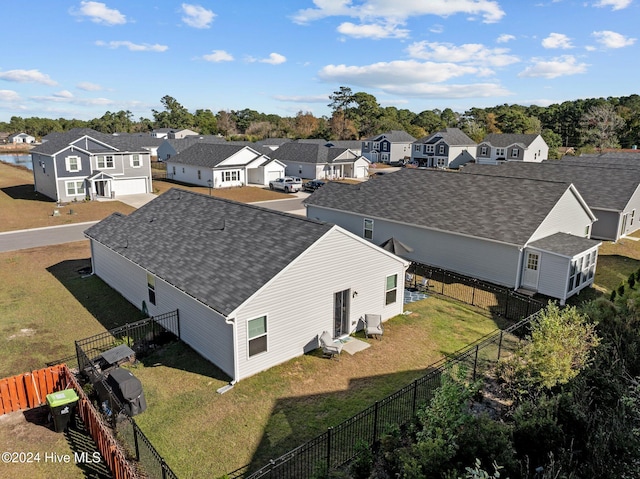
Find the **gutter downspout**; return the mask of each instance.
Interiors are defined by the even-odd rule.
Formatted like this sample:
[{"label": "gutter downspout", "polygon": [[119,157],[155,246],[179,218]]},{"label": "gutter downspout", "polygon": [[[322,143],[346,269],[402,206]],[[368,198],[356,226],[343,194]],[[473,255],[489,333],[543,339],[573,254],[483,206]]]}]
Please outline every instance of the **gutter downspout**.
[{"label": "gutter downspout", "polygon": [[519,248],[519,252],[518,267],[516,278],[516,282],[514,290],[515,290],[519,289],[521,285],[523,260],[524,256],[524,250],[526,246],[521,247],[523,248]]}]

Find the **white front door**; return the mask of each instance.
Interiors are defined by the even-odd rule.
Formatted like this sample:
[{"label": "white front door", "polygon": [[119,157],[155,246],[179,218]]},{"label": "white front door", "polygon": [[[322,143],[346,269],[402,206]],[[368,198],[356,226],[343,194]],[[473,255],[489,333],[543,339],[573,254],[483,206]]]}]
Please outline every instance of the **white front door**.
[{"label": "white front door", "polygon": [[528,252],[526,255],[524,263],[523,268],[522,286],[530,289],[537,290],[538,285],[539,267],[540,256],[538,253]]}]

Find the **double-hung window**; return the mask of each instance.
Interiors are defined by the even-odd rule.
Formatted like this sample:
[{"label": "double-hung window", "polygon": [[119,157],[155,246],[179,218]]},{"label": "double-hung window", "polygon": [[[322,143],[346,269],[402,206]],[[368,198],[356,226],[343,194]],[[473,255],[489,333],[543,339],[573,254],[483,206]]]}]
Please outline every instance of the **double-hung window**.
[{"label": "double-hung window", "polygon": [[364,221],[364,228],[363,237],[366,239],[370,239],[370,241],[373,237],[374,220],[372,219],[365,218]]},{"label": "double-hung window", "polygon": [[66,166],[67,171],[72,172],[77,172],[81,170],[81,161],[80,157],[76,156],[69,156],[65,158]]},{"label": "double-hung window", "polygon": [[78,180],[76,181],[69,181],[65,182],[67,196],[85,196],[85,191],[84,180]]},{"label": "double-hung window", "polygon": [[229,171],[224,171],[222,175],[222,182],[239,181],[240,179],[240,171],[238,170],[231,170]]},{"label": "double-hung window", "polygon": [[386,276],[385,295],[385,305],[389,305],[395,303],[397,299],[397,274]]},{"label": "double-hung window", "polygon": [[131,167],[137,168],[141,167],[141,163],[140,156],[139,154],[132,154],[131,159]]},{"label": "double-hung window", "polygon": [[515,147],[512,151],[511,157],[514,158],[518,158],[519,156],[519,150],[516,148]]},{"label": "double-hung window", "polygon": [[100,155],[97,159],[97,165],[98,169],[101,169],[114,168],[114,157],[111,155]]},{"label": "double-hung window", "polygon": [[155,280],[155,276],[149,273],[147,273],[147,278],[148,294],[149,302],[154,305],[156,304],[156,299]]},{"label": "double-hung window", "polygon": [[267,351],[267,319],[266,315],[248,321],[247,325],[248,329],[248,347],[249,357]]}]

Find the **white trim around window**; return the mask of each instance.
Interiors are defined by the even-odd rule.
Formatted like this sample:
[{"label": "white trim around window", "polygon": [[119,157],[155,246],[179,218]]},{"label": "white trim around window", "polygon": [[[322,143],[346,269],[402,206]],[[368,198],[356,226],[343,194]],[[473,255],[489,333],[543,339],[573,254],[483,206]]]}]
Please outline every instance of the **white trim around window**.
[{"label": "white trim around window", "polygon": [[364,218],[363,227],[363,238],[371,240],[373,239],[374,225],[374,219]]},{"label": "white trim around window", "polygon": [[265,352],[267,352],[267,316],[265,315],[247,321],[247,355],[249,358]]},{"label": "white trim around window", "polygon": [[241,174],[240,170],[226,170],[228,171],[223,171],[221,175],[222,181],[223,182],[235,182],[240,181]]},{"label": "white trim around window", "polygon": [[112,155],[101,155],[97,156],[97,168],[100,169],[112,169],[115,167],[114,156]]},{"label": "white trim around window", "polygon": [[81,170],[81,158],[78,156],[73,155],[75,156],[69,156],[65,157],[65,160],[66,170],[70,172],[77,172]]},{"label": "white trim around window", "polygon": [[385,290],[385,305],[389,305],[395,303],[397,300],[398,274],[394,274],[386,277]]},{"label": "white trim around window", "polygon": [[86,196],[85,185],[85,180],[72,180],[70,181],[65,181],[65,190],[67,196]]},{"label": "white trim around window", "polygon": [[133,168],[139,168],[143,165],[142,164],[141,158],[139,154],[132,154],[130,157],[130,166]]}]

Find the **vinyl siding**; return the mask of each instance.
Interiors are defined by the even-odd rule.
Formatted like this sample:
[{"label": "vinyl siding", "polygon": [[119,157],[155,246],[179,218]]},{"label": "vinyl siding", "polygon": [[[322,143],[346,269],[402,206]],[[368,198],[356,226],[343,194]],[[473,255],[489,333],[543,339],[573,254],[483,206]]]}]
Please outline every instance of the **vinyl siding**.
[{"label": "vinyl siding", "polygon": [[594,208],[593,211],[597,218],[592,227],[591,237],[597,239],[615,241],[618,239],[619,235],[620,213],[615,211],[607,211]]},{"label": "vinyl siding", "polygon": [[[404,264],[402,260],[356,239],[338,228],[334,228],[310,248],[284,271],[239,309],[236,316],[238,340],[238,379],[244,378],[303,354],[318,347],[318,337],[325,330],[333,333],[334,293],[349,289],[358,293],[355,298],[350,298],[350,326],[353,331],[359,326],[359,319],[367,313],[381,313],[384,320],[401,313],[403,309]],[[247,322],[262,315],[267,315],[267,351],[249,358],[248,353]],[[385,306],[385,293],[386,277],[392,274],[398,274],[397,298],[395,303]]]},{"label": "vinyl siding", "polygon": [[558,232],[562,232],[585,238],[585,231],[587,226],[591,225],[592,221],[586,210],[579,202],[573,191],[569,188],[563,195],[549,213],[531,237],[529,243],[548,236]]},{"label": "vinyl siding", "polygon": [[233,360],[233,328],[221,315],[159,278],[155,280],[156,305],[150,304],[148,297],[147,280],[147,271],[113,251],[94,241],[91,241],[93,267],[95,274],[135,306],[141,309],[144,300],[151,316],[168,312],[178,309],[180,316],[180,332],[182,340],[205,358],[213,363],[232,378],[234,373]]},{"label": "vinyl siding", "polygon": [[[545,252],[541,252],[539,263],[539,278],[537,291],[542,294],[556,298],[565,299],[567,292],[567,287],[570,259]],[[530,249],[525,249],[525,258],[527,253]]]},{"label": "vinyl siding", "polygon": [[[628,216],[625,234],[629,235],[640,228],[640,186],[638,186],[626,206],[624,211]],[[635,210],[635,213],[632,212]]]},{"label": "vinyl siding", "polygon": [[[373,244],[379,245],[393,237],[415,250],[403,256],[412,260],[509,287],[515,287],[518,269],[519,255],[518,247],[511,245],[408,225],[399,224],[380,219],[374,219]],[[363,217],[350,213],[329,210],[312,206],[307,206],[307,217],[314,218],[336,224],[363,238]]]},{"label": "vinyl siding", "polygon": [[[54,200],[59,200],[58,195],[56,177],[53,157],[42,155],[35,153],[31,153],[32,158],[35,190],[39,193],[44,195]],[[44,166],[44,170],[41,164],[41,162]]]}]

